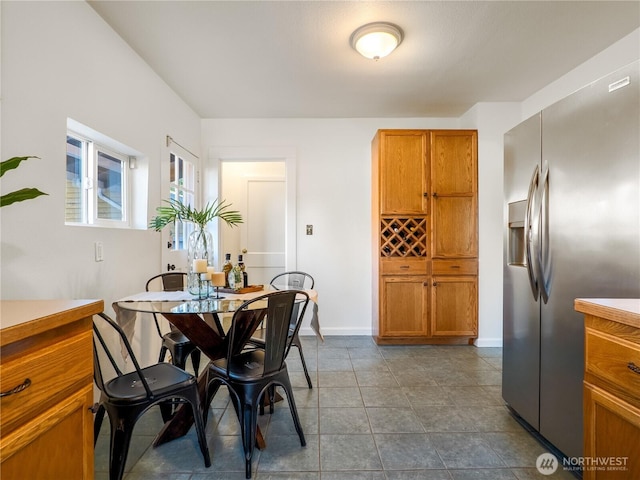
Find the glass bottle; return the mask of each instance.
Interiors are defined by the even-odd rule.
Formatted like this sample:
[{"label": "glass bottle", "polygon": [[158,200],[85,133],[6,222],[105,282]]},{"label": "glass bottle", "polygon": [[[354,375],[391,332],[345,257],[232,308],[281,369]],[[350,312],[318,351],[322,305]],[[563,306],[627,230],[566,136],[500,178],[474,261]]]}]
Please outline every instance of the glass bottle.
[{"label": "glass bottle", "polygon": [[229,285],[234,291],[239,291],[243,286],[243,280],[242,271],[239,264],[235,264],[231,270],[228,275],[228,279]]},{"label": "glass bottle", "polygon": [[239,265],[242,272],[243,287],[247,288],[248,284],[248,275],[245,270],[245,265],[243,259],[243,255],[238,255],[238,265]]},{"label": "glass bottle", "polygon": [[230,258],[231,260],[231,254],[226,252],[225,257],[225,261],[222,268],[222,272],[224,273],[225,283],[225,288],[229,288],[230,287],[229,282],[229,274],[233,267]]}]

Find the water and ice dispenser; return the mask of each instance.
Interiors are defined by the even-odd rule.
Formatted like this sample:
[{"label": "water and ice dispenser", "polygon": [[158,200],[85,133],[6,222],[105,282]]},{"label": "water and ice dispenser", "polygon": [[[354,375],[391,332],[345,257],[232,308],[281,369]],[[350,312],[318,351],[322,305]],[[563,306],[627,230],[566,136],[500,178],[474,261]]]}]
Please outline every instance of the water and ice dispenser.
[{"label": "water and ice dispenser", "polygon": [[509,203],[508,208],[508,226],[509,230],[508,241],[508,265],[526,267],[525,239],[524,230],[527,200],[523,200],[517,202]]}]

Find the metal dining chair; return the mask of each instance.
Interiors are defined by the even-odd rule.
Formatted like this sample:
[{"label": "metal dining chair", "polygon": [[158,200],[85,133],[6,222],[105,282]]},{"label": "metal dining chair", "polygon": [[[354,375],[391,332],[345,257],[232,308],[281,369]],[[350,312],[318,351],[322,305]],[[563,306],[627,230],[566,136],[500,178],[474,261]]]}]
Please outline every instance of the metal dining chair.
[{"label": "metal dining chair", "polygon": [[[191,406],[196,428],[199,445],[204,458],[205,467],[210,467],[211,463],[205,435],[205,427],[201,409],[196,377],[172,364],[163,362],[143,368],[140,367],[125,333],[113,320],[103,312],[93,317],[94,351],[94,380],[100,391],[100,397],[94,421],[94,446],[97,441],[105,411],[108,415],[111,427],[109,457],[109,480],[118,480],[122,479],[134,428],[136,423],[144,413],[152,407],[168,400],[173,401],[178,400]],[[134,371],[127,373],[122,372],[108,347],[107,334],[115,330],[133,365]],[[104,372],[106,359],[117,376],[109,380],[106,379]]]},{"label": "metal dining chair", "polygon": [[[285,391],[296,431],[303,447],[306,442],[297,411],[285,359],[292,345],[292,341],[300,326],[298,311],[303,314],[309,301],[308,294],[302,291],[289,290],[269,293],[243,303],[234,314],[227,338],[228,348],[227,357],[210,362],[208,369],[207,386],[207,400],[205,405],[209,404],[221,384],[228,386],[232,401],[240,418],[245,464],[246,478],[251,478],[252,458],[256,442],[257,419],[264,397],[268,394],[272,414],[276,384],[281,386]],[[249,341],[253,333],[265,316],[269,317],[265,327],[264,344],[262,348],[253,347]],[[266,307],[255,309],[256,303],[266,301]],[[294,335],[288,333],[292,326]]]},{"label": "metal dining chair", "polygon": [[[276,275],[270,282],[271,287],[277,290],[285,287],[303,290],[313,289],[315,284],[314,278],[308,273],[300,271],[290,271]],[[307,367],[302,348],[302,345],[297,330],[290,328],[289,332],[292,337],[292,345],[298,349],[305,376],[309,389],[312,389],[312,382]],[[261,334],[263,330],[258,330],[252,341],[258,345],[262,344]]]},{"label": "metal dining chair", "polygon": [[[180,368],[185,369],[187,358],[191,357],[194,373],[197,378],[198,375],[201,356],[200,350],[180,331],[171,325],[171,329],[168,333],[163,333],[160,326],[160,322],[155,312],[153,315],[157,331],[162,340],[162,344],[159,355],[159,362],[163,362],[167,353],[170,353],[172,363]],[[187,274],[183,272],[167,272],[155,276],[149,279],[146,284],[145,289],[148,292],[155,285],[160,284],[163,291],[179,291],[183,290],[186,283]]]}]

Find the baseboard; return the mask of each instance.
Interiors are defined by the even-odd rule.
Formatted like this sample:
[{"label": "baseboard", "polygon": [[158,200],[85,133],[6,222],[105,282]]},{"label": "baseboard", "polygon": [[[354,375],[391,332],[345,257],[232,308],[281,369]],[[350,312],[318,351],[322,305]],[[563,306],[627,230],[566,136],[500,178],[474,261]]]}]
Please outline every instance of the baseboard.
[{"label": "baseboard", "polygon": [[501,348],[503,345],[502,338],[479,338],[474,341],[475,346],[480,348],[499,347]]},{"label": "baseboard", "polygon": [[[362,328],[358,329],[350,328],[327,328],[321,327],[321,332],[323,336],[371,336],[372,332],[370,328]],[[310,327],[306,327],[302,326],[300,330],[299,334],[304,336],[309,335],[315,335],[315,333]]]}]

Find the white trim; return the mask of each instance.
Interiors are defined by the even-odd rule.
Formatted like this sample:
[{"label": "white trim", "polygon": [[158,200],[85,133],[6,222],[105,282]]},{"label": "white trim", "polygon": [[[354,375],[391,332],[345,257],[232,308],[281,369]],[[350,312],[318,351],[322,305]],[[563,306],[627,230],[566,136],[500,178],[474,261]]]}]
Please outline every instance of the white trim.
[{"label": "white trim", "polygon": [[474,341],[474,345],[477,347],[482,348],[499,347],[502,348],[503,344],[503,339],[499,337],[494,338],[479,338]]}]

